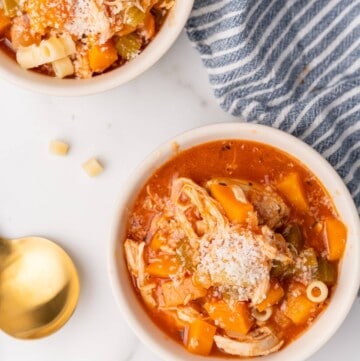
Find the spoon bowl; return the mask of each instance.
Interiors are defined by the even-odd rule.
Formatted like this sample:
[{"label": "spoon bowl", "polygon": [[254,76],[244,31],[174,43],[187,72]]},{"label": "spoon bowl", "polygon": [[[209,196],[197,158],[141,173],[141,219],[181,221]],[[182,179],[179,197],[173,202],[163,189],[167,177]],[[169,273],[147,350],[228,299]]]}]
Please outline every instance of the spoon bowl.
[{"label": "spoon bowl", "polygon": [[23,339],[34,339],[48,336],[63,326],[68,320],[74,311],[77,304],[80,290],[78,273],[71,259],[65,251],[53,242],[41,237],[27,237],[13,240],[0,240],[0,329],[13,337]]}]

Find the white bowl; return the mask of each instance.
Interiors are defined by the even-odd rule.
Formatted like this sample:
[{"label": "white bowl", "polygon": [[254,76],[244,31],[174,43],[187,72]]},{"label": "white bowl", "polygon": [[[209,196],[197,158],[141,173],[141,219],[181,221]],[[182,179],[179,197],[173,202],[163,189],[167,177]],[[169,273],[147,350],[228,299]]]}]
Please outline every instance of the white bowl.
[{"label": "white bowl", "polygon": [[120,210],[116,213],[110,249],[110,276],[113,290],[123,315],[139,339],[164,360],[220,360],[215,357],[203,357],[190,354],[181,346],[164,334],[150,319],[137,299],[131,284],[124,258],[122,243],[129,211],[137,194],[146,181],[158,167],[168,160],[173,154],[173,142],[179,143],[181,150],[206,142],[221,139],[240,139],[256,141],[276,147],[286,152],[299,160],[315,174],[327,190],[348,230],[348,238],[345,252],[340,269],[338,284],[331,301],[329,305],[308,330],[296,340],[279,352],[262,357],[261,361],[298,361],[306,359],[324,345],[340,326],[349,311],[358,291],[360,280],[360,223],[356,208],[348,191],[341,179],[328,162],[309,146],[292,136],[278,130],[264,126],[244,123],[227,123],[212,125],[195,129],[178,136],[157,148],[152,154],[143,161],[127,181],[121,192]]},{"label": "white bowl", "polygon": [[90,79],[59,79],[40,74],[32,71],[22,69],[19,65],[4,52],[0,51],[0,77],[14,84],[25,88],[29,90],[49,95],[64,96],[73,96],[88,95],[102,92],[114,88],[127,82],[133,79],[148,69],[160,59],[176,40],[183,28],[192,8],[193,0],[177,0],[170,12],[160,31],[140,55],[122,66],[109,72],[94,77]]}]

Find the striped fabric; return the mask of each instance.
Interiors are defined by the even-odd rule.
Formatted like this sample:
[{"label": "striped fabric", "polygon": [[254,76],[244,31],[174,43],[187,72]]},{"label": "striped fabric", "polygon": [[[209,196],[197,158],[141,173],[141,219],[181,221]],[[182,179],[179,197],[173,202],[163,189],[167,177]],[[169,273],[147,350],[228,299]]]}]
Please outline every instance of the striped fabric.
[{"label": "striped fabric", "polygon": [[360,213],[360,0],[196,0],[191,16],[187,24],[188,36],[200,53],[216,97],[224,110],[234,115],[243,117],[246,121],[260,123],[276,127],[291,133],[311,145],[328,160],[342,177],[353,197]]}]

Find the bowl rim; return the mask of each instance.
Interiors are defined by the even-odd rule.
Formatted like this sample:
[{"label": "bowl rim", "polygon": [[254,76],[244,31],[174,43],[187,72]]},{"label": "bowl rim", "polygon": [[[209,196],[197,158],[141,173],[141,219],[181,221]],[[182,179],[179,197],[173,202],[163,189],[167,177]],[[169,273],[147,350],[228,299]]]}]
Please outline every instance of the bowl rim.
[{"label": "bowl rim", "polygon": [[182,31],[189,16],[194,2],[194,0],[176,0],[165,21],[160,30],[144,50],[134,59],[126,63],[122,66],[105,73],[89,79],[59,79],[27,70],[22,69],[18,64],[0,49],[0,78],[24,89],[38,93],[53,96],[62,96],[66,97],[77,96],[83,96],[101,93],[115,88],[132,80],[153,66],[170,48],[174,43]]},{"label": "bowl rim", "polygon": [[[292,135],[278,129],[259,124],[236,122],[220,123],[194,128],[178,135],[168,140],[157,147],[135,168],[127,178],[120,195],[117,199],[116,211],[113,221],[108,252],[108,273],[113,294],[123,316],[129,326],[142,342],[162,359],[177,361],[184,360],[184,354],[182,357],[169,351],[159,340],[158,328],[148,316],[150,327],[155,332],[150,334],[145,330],[145,326],[138,320],[124,294],[118,273],[117,255],[119,244],[118,238],[121,222],[119,222],[120,216],[130,208],[126,205],[134,201],[140,189],[157,169],[174,155],[172,148],[175,143],[180,145],[180,151],[214,140],[228,139],[251,140],[268,144],[285,152],[296,159],[316,175],[331,197],[339,215],[343,220],[344,209],[350,217],[345,220],[347,227],[351,226],[352,234],[348,236],[348,244],[343,259],[351,257],[354,262],[344,262],[341,267],[337,288],[328,307],[305,332],[279,352],[262,357],[262,361],[281,361],[289,359],[293,361],[303,361],[320,349],[336,332],[347,316],[357,295],[360,284],[360,243],[355,241],[360,238],[360,221],[356,207],[350,194],[342,179],[330,164],[319,153],[306,143]],[[322,176],[307,163],[309,157],[313,157],[315,164],[319,166],[319,171],[329,173],[329,182],[333,183],[340,195],[340,200],[334,197],[326,185]],[[330,325],[326,324],[325,331],[319,335],[315,333],[315,329],[326,314],[332,315],[335,319]],[[352,270],[350,279],[347,279],[347,287],[343,286],[343,273]],[[189,353],[185,350],[187,356],[193,360],[204,360],[204,358]],[[330,308],[335,299],[341,305],[341,309]],[[264,133],[269,141],[255,140]],[[346,206],[340,212],[339,207],[341,198]],[[221,360],[216,357],[207,357],[208,360]],[[132,182],[142,177],[145,181]],[[346,298],[341,298],[340,292],[345,293]],[[286,149],[285,145],[290,145],[292,149]],[[280,144],[273,144],[276,139]],[[137,299],[134,292],[132,298]],[[170,339],[173,344],[179,344]]]}]

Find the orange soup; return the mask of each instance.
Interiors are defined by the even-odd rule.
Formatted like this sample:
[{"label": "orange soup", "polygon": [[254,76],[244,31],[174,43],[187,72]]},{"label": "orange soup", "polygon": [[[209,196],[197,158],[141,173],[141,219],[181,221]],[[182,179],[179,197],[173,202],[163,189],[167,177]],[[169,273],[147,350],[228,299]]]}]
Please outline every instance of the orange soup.
[{"label": "orange soup", "polygon": [[156,35],[161,27],[175,0],[0,0],[0,48],[14,58],[23,69],[31,69],[44,74],[61,78],[69,77],[76,78],[88,78],[116,68],[136,57],[152,40]]},{"label": "orange soup", "polygon": [[250,141],[230,140],[206,143],[178,153],[152,175],[141,189],[131,209],[124,246],[126,260],[134,290],[155,324],[185,347],[189,352],[201,355],[233,355],[241,357],[259,356],[278,351],[295,339],[310,326],[328,304],[337,282],[338,264],[345,248],[346,230],[329,196],[314,174],[289,155],[270,146]]}]

